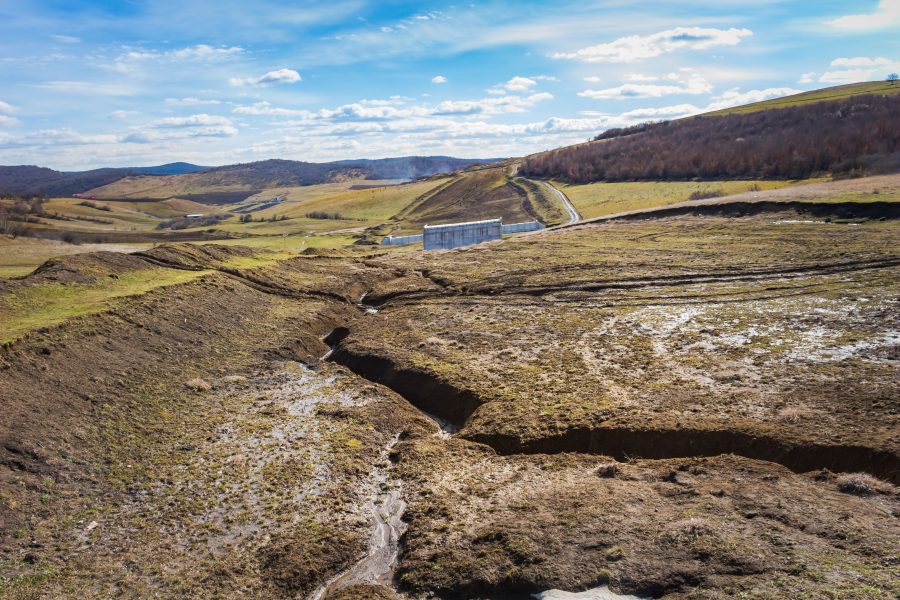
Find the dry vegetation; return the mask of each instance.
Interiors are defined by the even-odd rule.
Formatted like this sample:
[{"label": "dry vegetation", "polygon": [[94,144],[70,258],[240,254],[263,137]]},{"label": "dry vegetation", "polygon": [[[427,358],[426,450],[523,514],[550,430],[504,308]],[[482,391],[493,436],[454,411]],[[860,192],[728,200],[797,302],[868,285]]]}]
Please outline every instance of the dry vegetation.
[{"label": "dry vegetation", "polygon": [[599,141],[559,149],[526,157],[520,170],[523,175],[559,179],[574,183],[603,181],[712,179],[799,179],[831,172],[855,175],[884,163],[895,167],[897,143],[900,138],[900,126],[894,116],[900,109],[900,95],[870,95],[744,114],[705,116],[641,125],[616,132],[606,132]]},{"label": "dry vegetation", "polygon": [[[450,252],[353,255],[260,256],[249,249],[166,245],[136,256],[101,254],[58,259],[33,276],[0,287],[5,306],[33,293],[4,324],[21,332],[0,354],[0,442],[0,595],[12,598],[109,596],[288,598],[307,595],[364,556],[385,494],[399,494],[406,505],[404,545],[389,577],[328,589],[327,598],[393,598],[395,587],[412,598],[522,597],[553,587],[575,591],[607,583],[614,592],[659,597],[873,598],[897,593],[897,460],[897,221],[828,224],[787,213],[740,219],[688,217],[588,225]],[[42,322],[52,298],[30,288],[98,300],[90,310]],[[151,272],[157,283],[185,275],[185,280],[123,295],[117,287]],[[454,434],[441,433],[413,404],[462,427]],[[399,389],[404,397],[355,373]],[[334,362],[320,361],[334,343]]]}]

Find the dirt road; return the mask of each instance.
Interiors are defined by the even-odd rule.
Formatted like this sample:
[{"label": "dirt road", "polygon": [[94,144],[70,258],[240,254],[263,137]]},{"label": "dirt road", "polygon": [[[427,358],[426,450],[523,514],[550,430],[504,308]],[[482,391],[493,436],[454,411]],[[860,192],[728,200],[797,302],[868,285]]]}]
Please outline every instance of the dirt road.
[{"label": "dirt road", "polygon": [[548,191],[562,203],[570,219],[563,225],[571,225],[581,221],[581,216],[572,204],[565,194],[546,181],[540,181],[539,183],[545,187]]}]

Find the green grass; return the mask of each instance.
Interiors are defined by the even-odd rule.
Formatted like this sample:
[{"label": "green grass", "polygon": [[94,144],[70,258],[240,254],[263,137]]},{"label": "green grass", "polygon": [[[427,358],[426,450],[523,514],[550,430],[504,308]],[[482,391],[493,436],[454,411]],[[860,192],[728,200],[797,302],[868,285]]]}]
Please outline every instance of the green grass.
[{"label": "green grass", "polygon": [[123,274],[117,279],[108,279],[96,284],[80,285],[53,283],[38,284],[18,289],[0,299],[0,343],[10,342],[20,338],[29,331],[57,324],[72,318],[102,311],[115,307],[117,300],[147,292],[158,287],[182,283],[195,279],[208,271],[188,271],[160,268],[154,268]]},{"label": "green grass", "polygon": [[[57,324],[72,318],[113,309],[121,299],[143,294],[157,288],[188,282],[212,271],[211,270],[191,271],[163,268],[151,268],[132,271],[120,275],[116,278],[103,278],[99,282],[90,284],[66,284],[54,282],[42,283],[20,287],[0,297],[0,343],[10,342],[20,338],[29,331]],[[270,246],[265,248],[272,251],[251,256],[236,256],[227,261],[224,266],[232,268],[247,269],[271,265],[280,260],[294,256],[296,248]]]},{"label": "green grass", "polygon": [[632,182],[596,183],[577,185],[557,184],[585,219],[629,211],[665,206],[689,200],[692,193],[701,192],[721,191],[725,196],[755,190],[775,189],[788,186],[796,182],[782,181],[712,181],[710,182]]},{"label": "green grass", "polygon": [[884,81],[864,82],[832,87],[800,93],[784,97],[721,110],[705,114],[711,115],[746,114],[766,110],[796,106],[823,101],[839,100],[857,95],[874,94],[886,95],[900,93],[900,82],[892,83]]}]

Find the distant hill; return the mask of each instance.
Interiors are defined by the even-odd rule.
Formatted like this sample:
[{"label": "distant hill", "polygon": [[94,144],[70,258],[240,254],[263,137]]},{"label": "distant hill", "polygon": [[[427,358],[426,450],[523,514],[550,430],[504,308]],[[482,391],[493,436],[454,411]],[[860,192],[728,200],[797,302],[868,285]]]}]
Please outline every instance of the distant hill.
[{"label": "distant hill", "polygon": [[165,177],[132,175],[89,191],[101,198],[159,198],[180,197],[207,203],[229,203],[270,188],[293,187],[356,179],[383,180],[409,180],[462,169],[486,162],[478,159],[460,159],[442,156],[430,157],[405,157],[374,160],[349,160],[324,163],[315,163],[276,159],[217,167],[198,172]]},{"label": "distant hill", "polygon": [[714,113],[676,120],[645,124],[603,133],[591,142],[532,155],[524,159],[519,171],[522,175],[555,179],[575,183],[607,181],[718,179],[797,179],[828,172],[849,175],[892,171],[900,167],[900,94],[842,95],[840,100],[825,100],[830,95],[820,89],[819,100],[813,101],[806,94],[806,100],[791,104],[789,96],[768,109],[745,111],[737,109],[728,114]]},{"label": "distant hill", "polygon": [[210,169],[211,167],[200,166],[184,162],[175,162],[157,166],[145,167],[134,167],[127,169],[131,172],[146,174],[173,175],[191,173]]},{"label": "distant hill", "polygon": [[177,162],[158,166],[142,167],[106,168],[75,172],[65,172],[31,165],[13,166],[0,166],[0,193],[25,195],[30,194],[53,196],[64,196],[78,193],[116,181],[130,175],[141,174],[169,175],[201,171],[208,168],[183,162]]},{"label": "distant hill", "polygon": [[276,159],[217,167],[204,167],[182,162],[148,167],[108,168],[79,172],[63,172],[36,166],[0,166],[0,193],[13,194],[41,194],[51,196],[63,196],[90,191],[106,197],[146,197],[163,198],[179,195],[197,196],[202,202],[205,196],[213,200],[222,194],[240,195],[245,192],[256,192],[266,188],[310,185],[345,179],[414,179],[442,172],[450,172],[493,160],[461,159],[443,156],[427,157],[406,157],[371,160],[348,160],[324,163],[315,163]]}]

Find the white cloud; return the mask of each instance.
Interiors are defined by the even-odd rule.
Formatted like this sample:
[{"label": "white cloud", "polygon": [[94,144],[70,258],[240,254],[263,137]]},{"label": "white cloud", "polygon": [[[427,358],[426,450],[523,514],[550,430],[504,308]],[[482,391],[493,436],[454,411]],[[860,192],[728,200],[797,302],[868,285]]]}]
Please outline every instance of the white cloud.
[{"label": "white cloud", "polygon": [[141,114],[137,111],[129,110],[116,110],[109,114],[109,118],[118,120],[125,119]]},{"label": "white cloud", "polygon": [[[633,73],[625,76],[626,81],[633,82],[650,82],[658,80],[659,78],[655,76],[649,76],[641,74]],[[677,75],[675,78],[677,79]]]},{"label": "white cloud", "polygon": [[0,100],[0,113],[10,115],[19,111],[12,105],[4,101]]},{"label": "white cloud", "polygon": [[817,81],[824,83],[845,84],[884,78],[890,72],[900,70],[900,63],[884,57],[859,57],[841,57],[833,60],[830,65],[840,69],[824,72]]},{"label": "white cloud", "polygon": [[593,75],[591,76],[587,76],[583,78],[585,82],[592,83],[598,83],[602,81],[602,78],[598,76]]},{"label": "white cloud", "polygon": [[333,109],[321,109],[315,112],[299,109],[291,109],[275,107],[264,101],[245,106],[235,107],[233,113],[253,116],[300,117],[302,121],[294,121],[295,126],[306,122],[327,121],[331,122],[396,121],[415,118],[422,119],[433,117],[467,117],[525,112],[536,104],[552,99],[554,95],[544,92],[526,96],[510,95],[472,100],[462,100],[444,101],[434,105],[406,105],[407,98],[395,97],[388,101],[366,100],[340,106]]},{"label": "white cloud", "polygon": [[851,58],[837,58],[830,62],[831,66],[846,67],[862,67],[891,65],[894,62],[889,59],[882,57],[875,58],[865,57],[855,57]]},{"label": "white cloud", "polygon": [[171,117],[158,120],[153,123],[156,127],[167,128],[176,128],[206,126],[228,126],[232,125],[232,121],[226,117],[211,115],[203,113],[192,115],[185,117]]},{"label": "white cloud", "polygon": [[273,83],[295,83],[303,80],[297,71],[285,68],[276,70],[268,72],[256,80],[256,84],[263,85]]},{"label": "white cloud", "polygon": [[435,84],[443,84],[448,82],[446,81],[448,81],[446,77],[442,75],[437,75],[431,79],[431,82]]},{"label": "white cloud", "polygon": [[191,59],[220,59],[230,57],[244,52],[243,48],[237,46],[229,47],[214,47],[204,44],[199,44],[194,46],[166,52],[164,56],[180,60]]},{"label": "white cloud", "polygon": [[242,106],[236,107],[233,111],[233,113],[256,116],[301,116],[310,117],[314,115],[311,111],[280,108],[274,107],[269,102],[261,101],[249,106]]},{"label": "white cloud", "polygon": [[634,35],[620,38],[612,42],[583,48],[572,53],[556,53],[551,56],[556,59],[576,60],[589,63],[607,62],[612,63],[626,63],[639,61],[682,49],[702,50],[718,46],[731,46],[739,44],[743,38],[752,35],[751,30],[731,28],[726,30],[712,28],[690,27],[679,27],[647,36]]},{"label": "white cloud", "polygon": [[18,136],[14,138],[8,138],[1,144],[6,147],[46,147],[51,148],[59,146],[76,146],[90,144],[116,144],[119,140],[119,136],[108,134],[92,135],[82,134],[70,128],[50,129],[35,131],[23,136]]},{"label": "white cloud", "polygon": [[291,69],[284,68],[276,70],[270,71],[259,77],[253,78],[232,78],[228,80],[231,86],[253,85],[264,86],[271,84],[289,84],[298,82],[303,79],[298,72]]},{"label": "white cloud", "polygon": [[514,92],[520,92],[527,91],[532,87],[536,85],[536,80],[527,77],[515,76],[505,83],[503,87],[507,90]]},{"label": "white cloud", "polygon": [[894,26],[900,23],[900,0],[880,0],[878,7],[874,12],[865,14],[846,15],[827,22],[826,24],[839,29],[862,31],[880,29]]},{"label": "white cloud", "polygon": [[221,104],[221,101],[213,99],[202,99],[194,97],[187,97],[185,98],[166,98],[164,102],[166,105],[175,106],[188,106],[211,105],[216,105]]},{"label": "white cloud", "polygon": [[226,117],[211,115],[203,113],[182,117],[172,117],[156,120],[142,127],[136,128],[120,140],[125,143],[149,143],[196,138],[219,138],[232,137],[238,133],[231,120]]},{"label": "white cloud", "polygon": [[12,117],[0,114],[0,126],[12,126],[20,124],[19,120]]},{"label": "white cloud", "polygon": [[699,74],[691,74],[687,80],[668,85],[662,84],[628,83],[615,87],[596,90],[589,89],[578,93],[579,96],[595,99],[618,99],[657,98],[669,95],[682,94],[690,94],[694,95],[710,93],[713,87]]},{"label": "white cloud", "polygon": [[725,92],[721,95],[714,98],[712,102],[702,112],[713,111],[781,97],[802,92],[801,90],[785,87],[778,88],[769,88],[758,90],[750,90],[746,92],[741,92],[736,88]]},{"label": "white cloud", "polygon": [[803,73],[798,81],[799,84],[809,84],[815,82],[816,72],[806,72],[808,73]]},{"label": "white cloud", "polygon": [[151,62],[183,62],[190,61],[215,62],[234,57],[243,53],[244,49],[238,46],[225,46],[215,47],[205,44],[199,44],[178,49],[166,51],[135,49],[128,49],[116,58],[111,68],[120,72],[130,72],[136,70],[140,63]]}]

